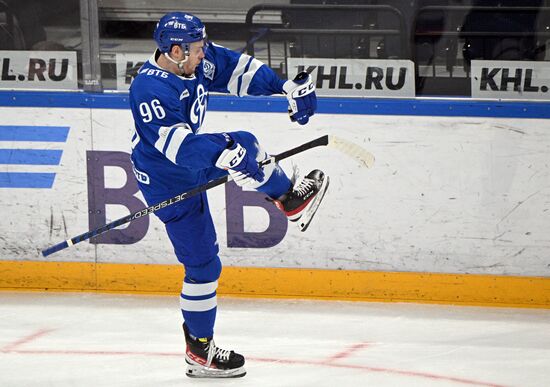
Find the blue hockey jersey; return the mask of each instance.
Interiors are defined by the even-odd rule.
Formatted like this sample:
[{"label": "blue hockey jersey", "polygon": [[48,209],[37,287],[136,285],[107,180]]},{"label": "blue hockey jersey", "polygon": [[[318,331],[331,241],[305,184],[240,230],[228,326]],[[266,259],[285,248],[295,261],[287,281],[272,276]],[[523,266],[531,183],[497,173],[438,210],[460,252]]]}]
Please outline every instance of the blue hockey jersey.
[{"label": "blue hockey jersey", "polygon": [[[244,54],[240,54],[210,42],[202,62],[191,77],[178,76],[159,67],[155,59],[160,55],[158,51],[141,67],[130,88],[130,104],[135,124],[135,132],[132,138],[132,160],[136,177],[144,194],[150,198],[160,199],[167,198],[202,184],[211,179],[215,162],[227,144],[222,134],[199,134],[205,116],[210,91],[233,94],[237,96],[278,94],[283,92],[283,81],[267,66],[256,59]],[[225,128],[218,128],[222,133]]]}]

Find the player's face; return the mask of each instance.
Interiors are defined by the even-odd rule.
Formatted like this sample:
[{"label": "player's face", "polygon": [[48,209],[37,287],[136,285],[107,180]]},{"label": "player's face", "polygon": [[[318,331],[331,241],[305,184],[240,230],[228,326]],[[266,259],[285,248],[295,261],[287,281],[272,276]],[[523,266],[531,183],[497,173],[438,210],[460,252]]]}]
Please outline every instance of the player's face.
[{"label": "player's face", "polygon": [[205,56],[204,51],[204,45],[205,45],[204,41],[197,41],[199,42],[194,42],[190,44],[189,49],[189,56],[188,60],[184,63],[184,71],[186,75],[190,75],[194,74],[196,67],[200,64],[202,60]]}]

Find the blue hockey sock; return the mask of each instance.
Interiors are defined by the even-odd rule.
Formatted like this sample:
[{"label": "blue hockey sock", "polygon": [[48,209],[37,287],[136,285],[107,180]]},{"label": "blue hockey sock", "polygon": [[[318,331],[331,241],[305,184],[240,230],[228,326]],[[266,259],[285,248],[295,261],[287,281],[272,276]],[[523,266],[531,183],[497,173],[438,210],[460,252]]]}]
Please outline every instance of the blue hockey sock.
[{"label": "blue hockey sock", "polygon": [[217,305],[216,289],[218,284],[217,281],[206,283],[192,283],[184,281],[182,292],[180,295],[180,305],[183,317],[191,335],[200,338],[209,338],[213,337],[213,329],[216,317]]}]

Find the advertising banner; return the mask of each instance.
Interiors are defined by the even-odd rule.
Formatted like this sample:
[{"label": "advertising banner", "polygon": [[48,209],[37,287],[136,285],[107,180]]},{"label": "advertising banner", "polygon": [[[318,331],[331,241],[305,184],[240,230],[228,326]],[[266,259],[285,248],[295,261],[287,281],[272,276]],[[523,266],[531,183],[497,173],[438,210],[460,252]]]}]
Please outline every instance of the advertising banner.
[{"label": "advertising banner", "polygon": [[415,88],[414,65],[412,61],[406,60],[371,60],[349,59],[301,58],[288,58],[288,78],[292,80],[298,72],[308,71],[316,81],[317,95],[322,96],[361,97],[400,97],[415,98]]},{"label": "advertising banner", "polygon": [[0,51],[0,89],[36,89],[59,90],[78,90],[77,65],[77,61],[76,52],[72,51]]},{"label": "advertising banner", "polygon": [[139,69],[151,56],[151,54],[135,53],[116,53],[116,82],[117,90],[120,91],[128,90],[133,79],[136,76]]},{"label": "advertising banner", "polygon": [[550,88],[550,67],[547,62],[519,61],[493,61],[473,60],[471,63],[471,79],[472,97],[479,98],[490,98],[509,99],[550,100],[550,95],[548,92]]},{"label": "advertising banner", "polygon": [[[547,120],[506,118],[381,116],[318,114],[305,126],[291,125],[285,113],[210,111],[205,119],[204,132],[246,130],[254,133],[267,152],[276,154],[325,134],[338,136],[361,146],[376,156],[374,168],[367,169],[355,160],[332,149],[323,147],[308,150],[282,162],[281,166],[289,175],[297,165],[301,177],[313,169],[322,169],[330,178],[330,187],[308,231],[302,232],[258,192],[244,190],[232,183],[208,191],[209,205],[216,228],[221,260],[227,266],[305,268],[352,270],[495,274],[548,276],[549,187],[550,168],[548,161],[550,138]],[[0,108],[0,201],[5,208],[0,225],[0,260],[43,260],[40,250],[144,208],[146,204],[137,186],[130,158],[133,123],[130,110],[121,109]],[[50,256],[45,260],[111,263],[177,264],[164,225],[152,214]]]}]

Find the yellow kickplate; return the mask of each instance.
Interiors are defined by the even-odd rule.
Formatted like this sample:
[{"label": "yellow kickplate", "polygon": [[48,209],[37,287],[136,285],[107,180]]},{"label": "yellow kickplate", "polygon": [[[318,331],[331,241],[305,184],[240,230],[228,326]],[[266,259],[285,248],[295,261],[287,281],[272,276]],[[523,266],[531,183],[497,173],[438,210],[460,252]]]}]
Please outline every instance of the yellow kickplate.
[{"label": "yellow kickplate", "polygon": [[[550,308],[550,277],[497,276],[493,275],[355,271],[281,268],[224,267],[219,283],[218,294],[249,297],[272,297],[372,301],[411,302],[474,305]],[[176,294],[180,292],[184,273],[181,265],[120,264],[72,262],[0,261],[0,289],[13,290],[96,291],[106,292]]]}]

